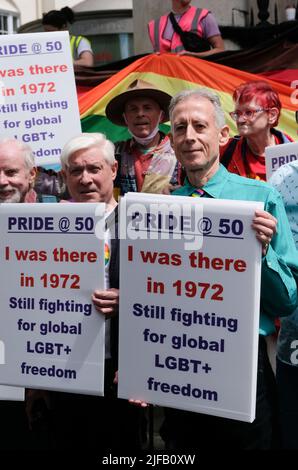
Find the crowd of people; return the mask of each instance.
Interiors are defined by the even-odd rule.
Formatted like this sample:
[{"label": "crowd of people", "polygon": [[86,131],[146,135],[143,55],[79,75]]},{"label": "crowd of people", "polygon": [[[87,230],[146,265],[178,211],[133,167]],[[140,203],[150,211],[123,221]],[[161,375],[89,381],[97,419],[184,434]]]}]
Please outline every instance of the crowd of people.
[{"label": "crowd of people", "polygon": [[[298,251],[297,187],[298,181],[298,164],[294,162],[280,167],[267,184],[265,166],[265,147],[292,141],[290,137],[276,129],[282,107],[278,94],[267,82],[259,80],[242,84],[233,92],[234,108],[229,114],[236,122],[239,135],[232,137],[218,96],[206,89],[184,90],[172,97],[148,81],[136,80],[106,105],[106,116],[115,125],[127,127],[132,138],[113,144],[102,133],[82,133],[66,143],[61,153],[61,175],[50,175],[61,190],[54,193],[66,203],[104,202],[106,206],[106,222],[114,213],[113,224],[118,225],[118,197],[128,192],[163,193],[183,196],[264,202],[264,210],[257,210],[250,222],[262,254],[256,413],[254,423],[250,423],[165,407],[161,433],[166,449],[173,451],[192,449],[298,449],[297,415],[298,357],[294,350],[298,348]],[[101,453],[109,449],[141,450],[145,446],[144,429],[146,423],[142,407],[117,398],[119,281],[119,239],[111,237],[108,222],[105,230],[110,256],[105,268],[105,289],[92,292],[92,301],[98,313],[106,318],[105,397],[27,389],[25,405],[1,401],[3,421],[0,443],[0,449],[70,449],[97,450]],[[203,57],[223,50],[223,42],[214,17],[208,10],[193,7],[188,0],[172,0],[172,13],[149,23],[149,33],[155,52],[170,52]],[[14,139],[2,138],[0,142],[0,202],[11,203],[37,202],[40,198],[40,182],[36,183],[36,171],[33,155],[29,146]],[[64,29],[72,19],[63,8],[63,18],[54,11],[44,15],[43,23],[47,30]],[[266,337],[276,332],[276,318],[281,318],[277,347],[276,376],[268,357]],[[196,33],[204,41],[191,50],[186,49],[187,42],[176,27],[177,23],[185,31]],[[77,61],[84,59],[91,65],[90,51],[78,50],[83,38],[78,44]],[[169,136],[160,131],[159,125],[169,120],[172,126]]]}]

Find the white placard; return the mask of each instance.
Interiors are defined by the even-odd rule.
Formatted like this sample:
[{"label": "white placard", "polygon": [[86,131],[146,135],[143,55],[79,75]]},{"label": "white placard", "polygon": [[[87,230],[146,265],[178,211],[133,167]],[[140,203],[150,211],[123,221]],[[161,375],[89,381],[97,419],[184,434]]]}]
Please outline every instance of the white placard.
[{"label": "white placard", "polygon": [[121,230],[120,287],[120,311],[119,376],[118,397],[140,399],[150,403],[252,422],[255,416],[260,291],[261,247],[251,226],[255,210],[263,208],[263,203],[253,202],[152,195],[129,194],[121,200],[120,211]]},{"label": "white placard", "polygon": [[25,389],[21,387],[3,386],[0,385],[0,400],[17,401],[24,401],[25,397]]},{"label": "white placard", "polygon": [[[25,395],[25,389],[20,387],[4,386],[0,386],[0,400],[24,401]],[[0,365],[5,363],[5,346],[4,342],[0,339]]]},{"label": "white placard", "polygon": [[14,385],[32,388],[49,389],[99,395],[103,395],[104,370],[105,328],[104,317],[96,311],[91,300],[91,295],[95,288],[104,289],[104,204],[22,204],[0,204],[0,261],[1,267],[0,300],[1,315],[0,320],[1,341],[5,349],[4,359],[0,367],[0,383],[6,385]]},{"label": "white placard", "polygon": [[37,165],[60,164],[61,149],[68,140],[81,132],[81,128],[72,59],[70,48],[69,34],[66,30],[60,32],[5,35],[0,36],[0,132],[2,136],[14,137],[30,145],[34,152]]},{"label": "white placard", "polygon": [[279,145],[266,147],[265,150],[266,172],[266,180],[268,181],[274,172],[281,166],[292,161],[298,160],[298,142],[293,142],[291,143],[281,144]]}]

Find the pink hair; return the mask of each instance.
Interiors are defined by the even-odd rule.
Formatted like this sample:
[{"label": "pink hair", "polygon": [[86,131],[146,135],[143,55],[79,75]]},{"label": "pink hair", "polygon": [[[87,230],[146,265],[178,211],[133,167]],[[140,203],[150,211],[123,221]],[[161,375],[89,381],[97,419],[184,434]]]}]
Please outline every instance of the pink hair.
[{"label": "pink hair", "polygon": [[272,125],[272,127],[276,126],[278,123],[282,106],[278,94],[267,82],[259,80],[243,83],[234,90],[233,99],[235,103],[243,104],[250,103],[254,98],[257,103],[265,109],[274,107],[278,109],[278,113],[276,121]]}]

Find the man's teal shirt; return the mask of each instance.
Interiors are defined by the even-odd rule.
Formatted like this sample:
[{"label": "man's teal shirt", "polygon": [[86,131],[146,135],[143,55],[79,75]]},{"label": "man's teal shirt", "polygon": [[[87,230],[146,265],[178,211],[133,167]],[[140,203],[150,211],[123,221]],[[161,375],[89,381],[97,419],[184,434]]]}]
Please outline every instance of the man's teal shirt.
[{"label": "man's teal shirt", "polygon": [[[260,201],[264,203],[264,210],[272,214],[277,220],[277,232],[273,237],[266,255],[262,260],[261,287],[260,314],[260,334],[269,335],[275,331],[274,318],[289,315],[297,305],[298,259],[298,255],[282,200],[278,192],[268,184],[260,181],[246,178],[228,172],[221,164],[218,170],[202,189],[206,192],[203,197],[219,199],[254,201]],[[174,195],[191,196],[195,189],[186,178],[184,186],[173,192]]]}]

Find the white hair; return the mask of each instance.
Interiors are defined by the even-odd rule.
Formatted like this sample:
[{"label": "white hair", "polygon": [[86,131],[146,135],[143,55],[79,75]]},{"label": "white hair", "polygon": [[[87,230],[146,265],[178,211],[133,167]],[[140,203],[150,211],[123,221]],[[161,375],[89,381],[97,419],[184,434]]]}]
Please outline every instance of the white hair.
[{"label": "white hair", "polygon": [[30,170],[35,167],[35,160],[33,152],[31,148],[28,144],[22,142],[14,138],[10,137],[2,137],[4,138],[0,138],[0,146],[4,145],[15,146],[22,154],[24,161],[25,164],[28,170]]},{"label": "white hair", "polygon": [[215,121],[218,128],[222,128],[225,124],[225,117],[223,109],[222,110],[220,99],[218,95],[205,88],[196,88],[198,89],[184,90],[175,95],[172,99],[169,106],[169,114],[172,126],[173,126],[172,119],[173,113],[176,106],[181,102],[189,98],[198,99],[202,98],[206,98],[213,105],[215,114]]},{"label": "white hair", "polygon": [[105,135],[101,133],[81,133],[81,134],[69,140],[64,146],[60,157],[62,168],[64,169],[69,166],[69,160],[72,155],[76,152],[83,149],[88,149],[94,147],[98,147],[103,153],[104,159],[109,165],[113,165],[115,162],[115,148],[113,143],[107,139]]}]

